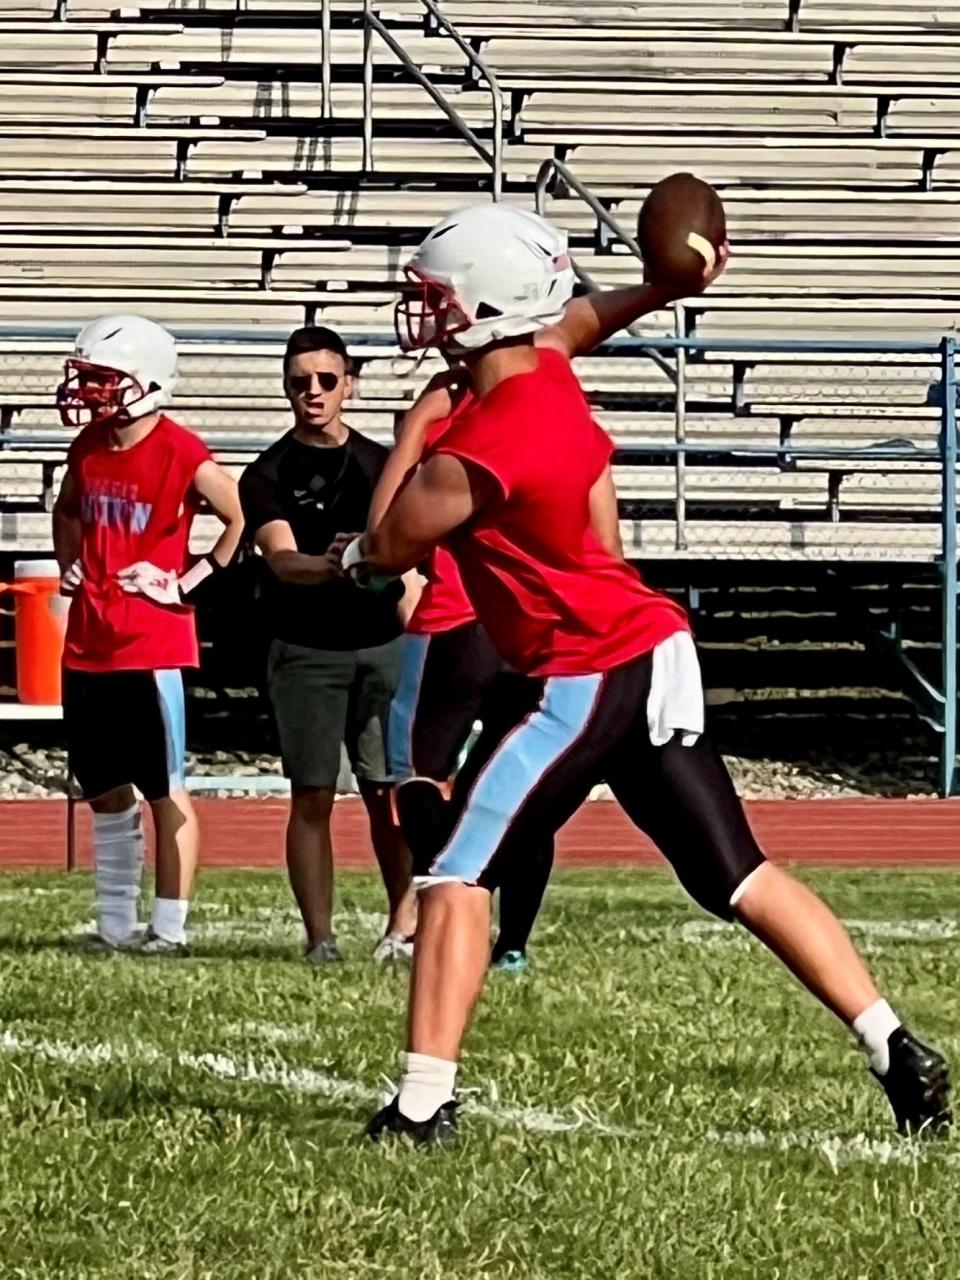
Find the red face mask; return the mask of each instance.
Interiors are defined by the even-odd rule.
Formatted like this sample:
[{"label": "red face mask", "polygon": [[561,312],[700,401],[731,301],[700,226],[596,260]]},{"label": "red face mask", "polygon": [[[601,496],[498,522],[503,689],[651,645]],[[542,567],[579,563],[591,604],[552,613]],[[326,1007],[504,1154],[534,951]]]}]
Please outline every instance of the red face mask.
[{"label": "red face mask", "polygon": [[445,286],[421,276],[409,266],[405,271],[407,282],[404,292],[395,309],[395,325],[399,346],[406,351],[441,346],[452,336],[469,328],[471,323],[452,294]]},{"label": "red face mask", "polygon": [[128,409],[146,394],[135,378],[118,370],[70,357],[65,363],[64,378],[57,391],[57,404],[62,423],[67,427],[80,428],[93,423],[129,422],[132,416]]}]

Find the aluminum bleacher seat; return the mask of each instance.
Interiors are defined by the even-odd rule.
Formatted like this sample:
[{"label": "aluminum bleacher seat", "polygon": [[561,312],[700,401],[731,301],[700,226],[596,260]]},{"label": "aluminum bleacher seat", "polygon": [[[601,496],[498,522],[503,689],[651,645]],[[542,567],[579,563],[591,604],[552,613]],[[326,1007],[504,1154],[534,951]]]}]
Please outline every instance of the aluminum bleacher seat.
[{"label": "aluminum bleacher seat", "polygon": [[32,131],[0,131],[0,177],[18,174],[45,176],[129,175],[142,178],[175,176],[177,162],[177,139],[169,137],[124,136],[121,131],[92,133],[89,129],[72,133],[59,129],[55,131],[44,130],[43,141]]},{"label": "aluminum bleacher seat", "polygon": [[648,186],[679,169],[690,169],[725,192],[729,189],[875,185],[919,188],[923,179],[925,143],[919,140],[845,138],[825,139],[735,136],[721,140],[674,138],[579,144],[575,141],[567,163],[580,180],[604,193],[635,190],[642,196]]},{"label": "aluminum bleacher seat", "polygon": [[[257,140],[235,140],[226,132],[214,142],[202,138],[190,149],[185,172],[192,177],[247,173],[337,173],[353,176],[362,166],[362,144],[358,138],[276,135]],[[376,146],[376,168],[378,173],[410,174],[431,177],[442,171],[447,177],[457,174],[484,176],[489,170],[488,165],[473,151],[456,139],[379,139]],[[508,159],[509,173],[514,180],[532,183],[544,157],[541,149],[526,147],[510,148]]]},{"label": "aluminum bleacher seat", "polygon": [[937,303],[925,298],[820,299],[808,301],[797,298],[742,298],[717,296],[708,303],[694,303],[691,309],[699,314],[695,332],[702,338],[720,337],[733,339],[754,337],[759,333],[765,336],[815,340],[819,338],[859,338],[864,340],[937,339],[956,324],[958,311],[956,302],[946,301]]},{"label": "aluminum bleacher seat", "polygon": [[743,32],[697,31],[678,33],[668,28],[639,35],[635,32],[533,30],[509,36],[494,34],[481,50],[485,61],[507,86],[535,86],[543,81],[671,78],[675,80],[716,80],[735,77],[751,77],[768,81],[831,82],[834,72],[834,43],[828,36],[796,36],[791,33],[756,32],[747,37]]},{"label": "aluminum bleacher seat", "polygon": [[[171,67],[185,65],[224,68],[236,66],[292,67],[309,65],[319,67],[322,59],[322,36],[320,26],[305,15],[302,26],[284,26],[273,29],[259,26],[231,25],[216,27],[162,27],[146,23],[138,30],[135,24],[111,33],[105,62],[109,68]],[[455,45],[408,33],[403,42],[408,53],[423,68],[431,67],[438,58],[443,68],[452,71],[464,71],[466,59]],[[339,68],[359,65],[362,60],[362,36],[360,32],[336,30],[332,35],[331,58]],[[377,65],[396,66],[393,53],[378,43],[373,52]]]},{"label": "aluminum bleacher seat", "polygon": [[86,69],[93,72],[97,57],[97,30],[82,29],[55,22],[38,23],[10,21],[4,18],[0,23],[0,66],[22,71],[25,67]]},{"label": "aluminum bleacher seat", "polygon": [[311,317],[319,323],[338,324],[349,329],[385,333],[392,322],[393,296],[380,293],[334,293],[242,290],[221,288],[149,290],[136,285],[125,288],[74,288],[0,287],[0,306],[6,324],[80,324],[98,314],[135,311],[170,326],[242,329],[297,327]]},{"label": "aluminum bleacher seat", "polygon": [[914,84],[932,86],[960,84],[960,62],[957,57],[956,38],[932,39],[927,37],[902,35],[885,37],[858,37],[844,56],[842,73],[845,83],[865,83],[887,87]]},{"label": "aluminum bleacher seat", "polygon": [[74,181],[63,178],[5,178],[0,172],[0,228],[7,232],[16,229],[27,231],[45,230],[86,234],[99,231],[115,231],[118,235],[150,231],[215,233],[218,226],[221,194],[229,194],[231,188],[179,183],[175,188],[162,182]]},{"label": "aluminum bleacher seat", "polygon": [[[159,86],[149,97],[145,117],[149,123],[194,119],[243,119],[275,123],[287,120],[313,120],[322,118],[322,93],[318,79],[292,79],[222,80],[218,83],[195,77]],[[419,126],[442,122],[446,116],[418,85],[384,82],[376,84],[374,96],[375,120],[393,123],[414,122]],[[472,126],[488,124],[490,119],[490,96],[481,91],[448,87],[446,94],[466,123]],[[361,85],[333,83],[331,94],[331,114],[339,122],[360,122],[363,113]]]},{"label": "aluminum bleacher seat", "polygon": [[0,84],[0,122],[21,121],[61,122],[66,118],[76,121],[87,120],[98,122],[133,122],[137,104],[137,85],[132,81],[105,83],[103,76],[78,77],[80,83],[63,73],[57,77],[48,73],[42,76],[25,74],[16,77],[6,76]]},{"label": "aluminum bleacher seat", "polygon": [[[555,28],[634,27],[668,25],[690,25],[696,27],[782,29],[788,22],[789,9],[786,0],[680,0],[676,3],[641,0],[591,0],[586,5],[580,0],[511,0],[510,4],[498,0],[444,0],[443,11],[463,34],[481,34],[503,28],[530,28],[536,31]],[[422,17],[423,7],[410,0],[389,0],[388,12],[414,19]]]},{"label": "aluminum bleacher seat", "polygon": [[162,90],[174,91],[187,80],[194,92],[203,93],[204,87],[213,88],[223,83],[219,77],[182,77],[144,73],[133,77],[46,70],[40,72],[0,72],[0,122],[42,122],[45,128],[51,124],[86,123],[135,124],[140,94],[152,95]]},{"label": "aluminum bleacher seat", "polygon": [[923,31],[960,30],[960,3],[954,0],[871,0],[869,4],[861,0],[803,0],[799,13],[799,25],[802,30],[877,31],[889,30],[904,31]]},{"label": "aluminum bleacher seat", "polygon": [[694,93],[689,85],[666,80],[657,83],[609,84],[605,88],[585,87],[577,80],[564,88],[536,89],[524,97],[517,120],[522,133],[555,140],[639,133],[752,134],[873,134],[877,116],[876,95],[859,86],[854,89],[834,86],[780,85],[697,85]]},{"label": "aluminum bleacher seat", "polygon": [[[361,174],[362,41],[356,0],[333,0],[331,128],[323,121],[320,23],[310,0],[145,0],[128,8],[102,0],[0,0],[0,232],[5,238],[0,294],[5,323],[77,323],[106,308],[135,309],[177,327],[228,328],[248,336],[225,350],[184,346],[180,392],[182,415],[216,442],[259,441],[288,425],[273,346],[257,339],[312,318],[363,333],[390,332],[394,283],[409,245],[446,213],[484,195],[486,167],[378,39],[374,41],[374,174]],[[537,166],[556,151],[630,231],[649,185],[669,172],[689,167],[722,188],[736,253],[715,291],[688,304],[688,324],[699,336],[934,336],[957,325],[960,276],[955,221],[960,191],[960,63],[955,58],[960,0],[937,6],[909,0],[854,6],[839,0],[579,0],[446,0],[444,8],[494,69],[507,92],[506,199],[530,207]],[[931,477],[902,464],[886,492],[866,456],[839,476],[824,469],[689,465],[690,554],[926,558],[936,549],[928,528],[908,521],[931,510]],[[937,434],[937,410],[926,401],[936,370],[907,362],[809,363],[726,354],[686,362],[687,438],[719,444],[854,441],[867,446],[899,437],[928,442]],[[592,358],[579,366],[599,416],[621,444],[669,443],[675,432],[671,381],[652,360]],[[379,14],[472,126],[488,137],[491,95],[466,74],[466,58],[447,37],[429,32],[419,0],[380,4]],[[56,426],[48,402],[63,353],[53,343],[22,352],[0,340],[0,414],[19,433]],[[674,555],[670,458],[619,474],[625,499],[655,506],[655,517],[624,525],[629,546],[642,555]],[[369,361],[350,420],[384,436],[429,370],[387,356]],[[570,232],[578,262],[603,285],[636,281],[640,266],[629,254],[607,251],[588,206],[557,187],[547,211]],[[41,463],[33,459],[0,493],[26,499]],[[644,320],[645,332],[674,333],[675,313],[667,309]],[[756,528],[734,515],[754,502],[769,514]]]},{"label": "aluminum bleacher seat", "polygon": [[662,519],[621,520],[621,534],[626,556],[639,559],[702,560],[717,559],[745,561],[754,560],[791,562],[816,561],[847,563],[858,559],[876,563],[909,561],[933,563],[938,555],[941,535],[937,524],[906,521],[883,521],[878,517],[875,521],[843,523],[797,519],[690,520],[686,528],[686,547],[677,549],[675,521]]},{"label": "aluminum bleacher seat", "polygon": [[34,237],[6,237],[0,265],[0,287],[15,283],[48,284],[53,288],[81,288],[86,284],[102,285],[127,284],[134,279],[146,288],[206,289],[212,287],[262,287],[264,246],[270,242],[227,242],[221,239],[192,241],[186,247],[181,239],[149,241],[98,237],[78,243],[75,237],[58,237],[41,242]]},{"label": "aluminum bleacher seat", "polygon": [[34,21],[38,19],[53,19],[56,11],[56,0],[0,0],[0,21],[23,20]]}]

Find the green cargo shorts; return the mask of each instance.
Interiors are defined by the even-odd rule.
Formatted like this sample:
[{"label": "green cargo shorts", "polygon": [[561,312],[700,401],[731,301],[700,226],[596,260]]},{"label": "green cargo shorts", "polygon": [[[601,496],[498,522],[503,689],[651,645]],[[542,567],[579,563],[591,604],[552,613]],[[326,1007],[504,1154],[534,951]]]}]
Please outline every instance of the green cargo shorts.
[{"label": "green cargo shorts", "polygon": [[359,781],[384,782],[388,780],[386,737],[389,712],[399,675],[402,636],[384,645],[364,649],[340,651],[304,647],[276,639],[271,644],[268,666],[268,689],[279,736],[284,773],[294,787],[335,787],[340,770],[341,742],[345,744],[352,768]]}]

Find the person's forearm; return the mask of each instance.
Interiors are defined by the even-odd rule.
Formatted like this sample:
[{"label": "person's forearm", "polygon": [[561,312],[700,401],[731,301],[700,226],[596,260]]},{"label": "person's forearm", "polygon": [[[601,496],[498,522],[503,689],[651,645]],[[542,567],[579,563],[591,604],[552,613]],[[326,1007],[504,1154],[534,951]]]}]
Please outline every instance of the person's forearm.
[{"label": "person's forearm", "polygon": [[389,456],[376,486],[369,509],[367,527],[372,531],[380,524],[394,497],[421,460],[428,429],[432,420],[423,414],[416,414],[416,407],[407,414],[399,434],[397,442]]},{"label": "person's forearm", "polygon": [[376,575],[399,577],[414,569],[426,559],[435,544],[422,542],[410,537],[398,522],[389,514],[376,529],[364,535],[362,545],[365,560],[369,570]]},{"label": "person's forearm", "polygon": [[82,526],[79,518],[68,514],[56,506],[53,513],[53,537],[54,551],[62,574],[80,558],[82,550]]},{"label": "person's forearm", "polygon": [[645,283],[639,285],[607,290],[594,291],[573,300],[567,304],[563,320],[555,327],[565,335],[570,354],[574,356],[586,354],[621,330],[648,314],[661,309],[676,300],[678,295],[672,290],[660,285]]},{"label": "person's forearm", "polygon": [[331,580],[337,576],[336,570],[332,567],[326,556],[309,555],[293,550],[284,550],[269,554],[264,557],[269,568],[280,581],[295,585],[317,585]]},{"label": "person's forearm", "polygon": [[380,524],[394,497],[419,463],[423,453],[429,428],[433,423],[450,415],[453,405],[450,389],[431,384],[423,391],[415,404],[407,411],[398,429],[396,443],[388,458],[374,491],[368,514],[367,529],[374,530]]},{"label": "person's forearm", "polygon": [[243,533],[244,523],[242,515],[237,519],[226,521],[220,535],[209,554],[220,568],[224,568],[231,564],[240,544]]},{"label": "person's forearm", "polygon": [[404,593],[397,607],[398,616],[402,625],[406,628],[417,607],[422,593],[424,581],[417,570],[412,570],[402,576]]}]

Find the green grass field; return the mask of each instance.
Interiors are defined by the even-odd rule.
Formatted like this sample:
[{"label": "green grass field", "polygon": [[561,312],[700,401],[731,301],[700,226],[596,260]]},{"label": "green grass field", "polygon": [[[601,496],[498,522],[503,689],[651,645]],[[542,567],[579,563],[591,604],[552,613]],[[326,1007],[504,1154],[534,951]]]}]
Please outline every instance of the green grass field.
[{"label": "green grass field", "polygon": [[[570,873],[557,878],[536,940],[534,973],[522,978],[493,975],[472,1034],[461,1079],[466,1097],[461,1144],[449,1153],[367,1147],[358,1138],[400,1044],[406,975],[368,962],[379,924],[377,887],[367,875],[342,875],[338,926],[347,961],[333,970],[312,972],[300,961],[296,922],[279,875],[209,873],[202,881],[193,956],[185,961],[85,956],[63,938],[91,915],[87,877],[3,875],[0,883],[0,1277],[231,1280],[481,1277],[821,1280],[953,1280],[960,1275],[960,1142],[911,1145],[893,1135],[885,1102],[845,1034],[745,936],[694,911],[665,874]],[[851,922],[890,996],[920,1032],[960,1061],[960,876],[954,873],[824,872],[810,877]]]}]

